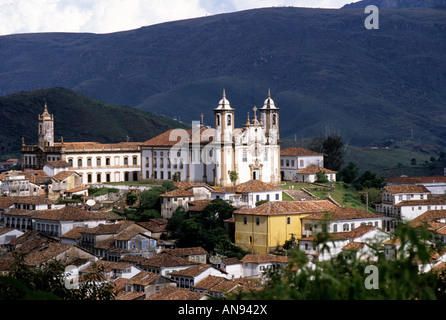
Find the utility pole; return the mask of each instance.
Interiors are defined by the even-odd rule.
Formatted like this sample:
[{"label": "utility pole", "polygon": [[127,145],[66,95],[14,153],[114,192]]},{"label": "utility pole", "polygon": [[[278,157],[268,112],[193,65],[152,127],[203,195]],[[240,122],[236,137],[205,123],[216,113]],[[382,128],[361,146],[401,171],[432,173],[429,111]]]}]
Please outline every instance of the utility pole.
[{"label": "utility pole", "polygon": [[367,195],[366,196],[366,210],[368,213],[368,206],[369,208],[368,203],[368,192],[358,192],[358,193]]}]

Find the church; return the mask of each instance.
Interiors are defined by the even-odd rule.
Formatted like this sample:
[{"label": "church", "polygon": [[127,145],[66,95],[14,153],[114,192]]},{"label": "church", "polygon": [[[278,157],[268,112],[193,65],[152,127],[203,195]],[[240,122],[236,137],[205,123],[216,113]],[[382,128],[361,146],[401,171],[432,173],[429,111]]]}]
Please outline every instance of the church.
[{"label": "church", "polygon": [[144,143],[141,147],[142,170],[143,180],[159,180],[172,179],[175,174],[179,180],[195,182],[202,182],[217,186],[229,186],[242,183],[251,180],[257,180],[271,184],[280,184],[279,108],[277,108],[269,92],[262,108],[253,107],[253,117],[248,114],[246,122],[241,128],[235,128],[235,112],[223,91],[223,95],[214,111],[214,129],[204,126],[202,117],[201,122],[193,123],[192,130],[170,130]]},{"label": "church", "polygon": [[42,170],[46,162],[65,161],[68,165],[68,170],[75,171],[80,174],[85,185],[107,182],[134,181],[158,181],[176,179],[181,181],[202,182],[217,186],[229,186],[252,180],[257,180],[271,184],[280,184],[279,109],[275,105],[269,91],[262,108],[253,107],[253,116],[248,113],[246,123],[240,128],[235,128],[235,112],[223,91],[223,95],[214,111],[214,128],[203,126],[203,115],[200,122],[193,122],[191,130],[171,129],[145,142],[123,142],[112,144],[106,144],[95,142],[65,142],[61,136],[60,142],[55,142],[54,129],[54,118],[45,103],[43,114],[38,115],[38,134],[37,145],[26,145],[22,138],[22,170]]}]

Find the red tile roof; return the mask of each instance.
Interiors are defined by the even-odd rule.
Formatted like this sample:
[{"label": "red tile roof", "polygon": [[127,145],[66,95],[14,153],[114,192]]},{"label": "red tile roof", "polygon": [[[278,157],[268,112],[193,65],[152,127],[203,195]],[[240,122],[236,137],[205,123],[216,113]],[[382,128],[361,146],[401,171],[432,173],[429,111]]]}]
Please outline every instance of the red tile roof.
[{"label": "red tile roof", "polygon": [[253,208],[249,208],[241,209],[234,211],[235,214],[254,215],[279,215],[298,214],[309,213],[326,212],[334,210],[339,207],[327,200],[314,200],[312,201],[270,201],[263,204],[257,207]]},{"label": "red tile roof", "polygon": [[425,186],[421,185],[391,185],[389,186],[385,186],[384,189],[392,194],[407,193],[430,193],[430,192]]},{"label": "red tile roof", "polygon": [[310,165],[305,168],[301,170],[300,170],[296,173],[303,174],[315,174],[322,171],[324,173],[335,173],[337,172],[329,169],[328,169],[315,165]]},{"label": "red tile roof", "polygon": [[212,193],[248,193],[253,192],[274,191],[279,191],[283,190],[279,187],[274,186],[270,184],[257,180],[250,180],[248,181],[234,186],[218,188],[213,190]]},{"label": "red tile roof", "polygon": [[169,286],[162,289],[156,293],[147,298],[146,300],[198,300],[203,297],[204,297],[204,294],[200,293],[194,292],[188,289],[176,287],[174,286]]},{"label": "red tile roof", "polygon": [[315,152],[314,151],[299,147],[288,147],[288,148],[281,150],[280,151],[280,155],[283,156],[317,156],[317,155],[321,156],[325,155],[323,153],[319,153]]},{"label": "red tile roof", "polygon": [[244,263],[266,263],[270,262],[283,263],[287,263],[291,262],[291,257],[283,256],[268,254],[248,254],[243,257],[241,261]]},{"label": "red tile roof", "polygon": [[423,176],[421,177],[393,177],[385,179],[385,182],[395,184],[412,184],[431,183],[446,182],[446,176]]},{"label": "red tile roof", "polygon": [[321,220],[325,219],[332,220],[342,220],[359,219],[376,218],[383,217],[382,215],[378,215],[373,213],[367,212],[361,210],[350,208],[338,207],[333,209],[326,213],[315,213],[305,217],[304,219],[313,220]]}]

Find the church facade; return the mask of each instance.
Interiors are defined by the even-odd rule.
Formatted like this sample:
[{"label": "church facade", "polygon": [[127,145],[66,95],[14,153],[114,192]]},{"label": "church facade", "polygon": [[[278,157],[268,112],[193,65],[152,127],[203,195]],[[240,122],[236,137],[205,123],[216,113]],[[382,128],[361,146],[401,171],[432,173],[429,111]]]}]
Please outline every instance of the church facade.
[{"label": "church facade", "polygon": [[217,186],[228,186],[245,182],[251,180],[257,180],[272,184],[280,184],[279,111],[269,93],[261,109],[253,108],[254,112],[252,118],[248,115],[246,123],[240,128],[235,128],[235,113],[223,90],[223,95],[214,111],[214,128],[205,127],[202,119],[201,123],[194,123],[192,130],[170,130],[144,143],[141,147],[142,172],[143,180],[159,180],[172,179],[175,174],[181,180],[196,182],[203,182]]},{"label": "church facade", "polygon": [[48,112],[46,103],[43,113],[38,116],[38,145],[26,145],[22,138],[22,170],[42,170],[48,161],[66,161],[69,171],[75,171],[81,175],[83,184],[87,185],[110,182],[149,180],[158,181],[176,179],[183,181],[202,182],[217,186],[229,186],[252,180],[257,180],[272,184],[280,184],[280,178],[279,110],[276,106],[269,92],[262,108],[254,107],[252,117],[248,114],[246,123],[240,128],[235,128],[235,110],[231,106],[223,90],[223,95],[214,111],[214,128],[203,126],[203,117],[201,122],[194,122],[191,130],[177,129],[169,130],[145,142],[124,142],[113,144],[106,144],[95,142],[64,142],[62,136],[59,142],[55,142],[54,129],[54,116]]}]

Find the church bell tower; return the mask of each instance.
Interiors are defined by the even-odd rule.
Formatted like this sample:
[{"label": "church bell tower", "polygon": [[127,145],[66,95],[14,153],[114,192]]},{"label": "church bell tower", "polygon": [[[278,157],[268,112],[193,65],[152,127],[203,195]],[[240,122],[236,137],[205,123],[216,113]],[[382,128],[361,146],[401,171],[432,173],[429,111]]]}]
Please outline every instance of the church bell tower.
[{"label": "church bell tower", "polygon": [[37,146],[42,150],[45,150],[45,148],[50,146],[54,146],[54,118],[52,114],[50,115],[47,108],[47,104],[45,102],[44,108],[44,112],[40,115],[38,115],[38,142]]}]

